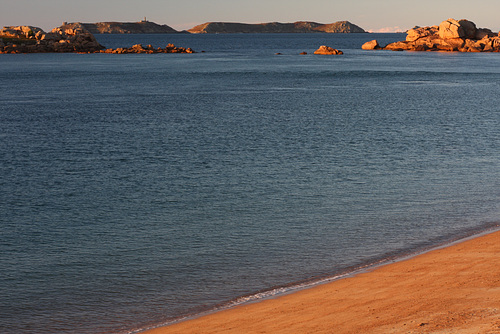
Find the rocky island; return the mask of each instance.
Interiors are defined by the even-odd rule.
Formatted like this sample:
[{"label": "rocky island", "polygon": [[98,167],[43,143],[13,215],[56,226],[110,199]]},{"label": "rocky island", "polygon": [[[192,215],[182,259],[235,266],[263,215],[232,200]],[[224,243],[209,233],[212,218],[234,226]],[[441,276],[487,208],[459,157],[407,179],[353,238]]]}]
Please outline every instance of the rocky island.
[{"label": "rocky island", "polygon": [[193,28],[188,30],[189,33],[198,34],[223,33],[366,33],[366,31],[358,26],[347,21],[341,21],[329,24],[323,24],[314,22],[300,21],[299,22],[289,23],[281,23],[277,22],[254,24],[223,22],[209,22],[196,26]]},{"label": "rocky island", "polygon": [[416,51],[428,51],[483,52],[500,52],[500,34],[494,33],[489,29],[483,28],[478,28],[474,22],[465,19],[457,20],[451,18],[444,21],[438,26],[416,27],[407,31],[407,36],[405,41],[394,42],[383,47],[375,40],[366,43],[361,47],[366,50]]},{"label": "rocky island", "polygon": [[328,46],[322,45],[313,53],[316,55],[342,55],[343,53],[342,51]]},{"label": "rocky island", "polygon": [[72,23],[70,24],[64,24],[60,27],[54,28],[51,32],[47,33],[38,27],[28,26],[16,26],[4,27],[0,32],[0,54],[3,53],[116,53],[120,54],[129,53],[196,53],[190,48],[177,47],[172,44],[168,44],[165,48],[154,48],[150,45],[144,47],[140,43],[129,48],[107,49],[98,42],[93,35],[80,23]]},{"label": "rocky island", "polygon": [[93,34],[156,34],[177,33],[181,33],[167,25],[161,25],[148,21],[145,19],[139,22],[109,22],[87,23],[63,23],[63,28],[72,28],[73,25],[80,25]]},{"label": "rocky island", "polygon": [[129,48],[125,48],[109,49],[101,50],[100,53],[124,54],[137,53],[155,54],[156,53],[196,53],[191,48],[177,47],[173,44],[169,44],[164,48],[155,48],[151,45],[144,46],[141,44],[137,44]]},{"label": "rocky island", "polygon": [[99,44],[93,35],[82,27],[76,25],[71,28],[54,28],[51,32],[47,33],[37,27],[28,26],[4,27],[0,32],[0,53],[41,53],[56,52],[61,53],[66,52],[89,53],[99,52],[105,48]]}]

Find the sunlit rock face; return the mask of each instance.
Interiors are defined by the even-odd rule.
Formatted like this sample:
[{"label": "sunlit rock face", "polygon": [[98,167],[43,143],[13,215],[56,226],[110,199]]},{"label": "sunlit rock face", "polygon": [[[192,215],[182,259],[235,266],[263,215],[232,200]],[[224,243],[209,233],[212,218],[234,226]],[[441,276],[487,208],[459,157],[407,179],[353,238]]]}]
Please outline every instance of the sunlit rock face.
[{"label": "sunlit rock face", "polygon": [[[464,19],[461,20],[449,19],[440,23],[440,26],[420,27],[416,27],[409,30],[405,41],[391,43],[379,49],[395,51],[439,51],[472,52],[500,52],[500,38],[498,34],[493,33],[490,29],[478,28],[474,22]],[[362,48],[368,50],[378,49],[377,48],[370,46],[377,44],[376,41],[371,41],[364,44]]]},{"label": "sunlit rock face", "polygon": [[343,53],[342,51],[323,45],[321,45],[314,53],[314,54],[319,55],[342,55]]},{"label": "sunlit rock face", "polygon": [[374,40],[367,42],[362,45],[362,49],[367,50],[375,50],[380,49],[380,48],[379,44],[377,40]]},{"label": "sunlit rock face", "polygon": [[35,53],[58,52],[75,52],[88,53],[97,52],[105,48],[98,43],[94,36],[89,32],[79,23],[71,27],[58,27],[53,29],[50,33],[46,33],[40,28],[28,26],[6,27],[0,30],[0,36],[3,40],[0,46],[0,53]]},{"label": "sunlit rock face", "polygon": [[439,29],[438,33],[440,38],[443,39],[464,38],[467,39],[475,38],[476,30],[477,30],[476,26],[473,22],[463,19],[459,21],[450,18],[450,19],[444,21],[439,25]]}]

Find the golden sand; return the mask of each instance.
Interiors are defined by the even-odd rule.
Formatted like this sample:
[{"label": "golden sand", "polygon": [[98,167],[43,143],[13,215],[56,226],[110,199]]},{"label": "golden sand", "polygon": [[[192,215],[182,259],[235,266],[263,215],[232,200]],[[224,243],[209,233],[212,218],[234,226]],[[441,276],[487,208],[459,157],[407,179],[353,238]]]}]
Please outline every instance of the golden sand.
[{"label": "golden sand", "polygon": [[202,317],[147,331],[146,334],[231,333],[411,333],[500,333],[500,232],[494,232],[405,260],[376,268],[370,271],[275,298],[214,313]]}]

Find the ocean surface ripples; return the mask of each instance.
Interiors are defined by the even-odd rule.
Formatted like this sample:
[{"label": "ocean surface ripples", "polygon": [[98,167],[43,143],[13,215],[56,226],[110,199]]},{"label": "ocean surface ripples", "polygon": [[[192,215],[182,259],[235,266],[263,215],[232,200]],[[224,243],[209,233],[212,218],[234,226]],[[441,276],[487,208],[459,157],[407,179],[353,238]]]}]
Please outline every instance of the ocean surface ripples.
[{"label": "ocean surface ripples", "polygon": [[[0,58],[0,264],[3,270],[0,279],[0,332],[5,333],[125,333],[160,324],[179,317],[246,300],[262,298],[339,275],[373,263],[402,256],[497,225],[499,221],[500,176],[500,96],[500,57],[496,54],[372,52],[359,50],[362,43],[372,38],[400,40],[402,35],[357,36],[277,35],[193,36],[189,35],[101,36],[106,46],[140,43],[161,45],[168,40],[178,45],[208,52],[189,55],[78,55],[74,54],[6,55]],[[344,56],[330,57],[298,54],[325,44],[344,50]]]}]

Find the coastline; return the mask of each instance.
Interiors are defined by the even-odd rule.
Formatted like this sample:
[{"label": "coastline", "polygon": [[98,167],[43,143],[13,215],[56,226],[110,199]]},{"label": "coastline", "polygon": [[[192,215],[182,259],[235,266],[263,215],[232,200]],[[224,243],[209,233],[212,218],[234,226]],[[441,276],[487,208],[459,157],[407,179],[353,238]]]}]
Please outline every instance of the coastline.
[{"label": "coastline", "polygon": [[491,229],[431,249],[415,255],[404,256],[394,262],[387,262],[367,268],[320,283],[271,298],[241,305],[206,314],[199,317],[140,332],[144,334],[195,333],[291,333],[295,332],[336,333],[359,333],[363,332],[378,333],[500,333],[500,228]]}]

